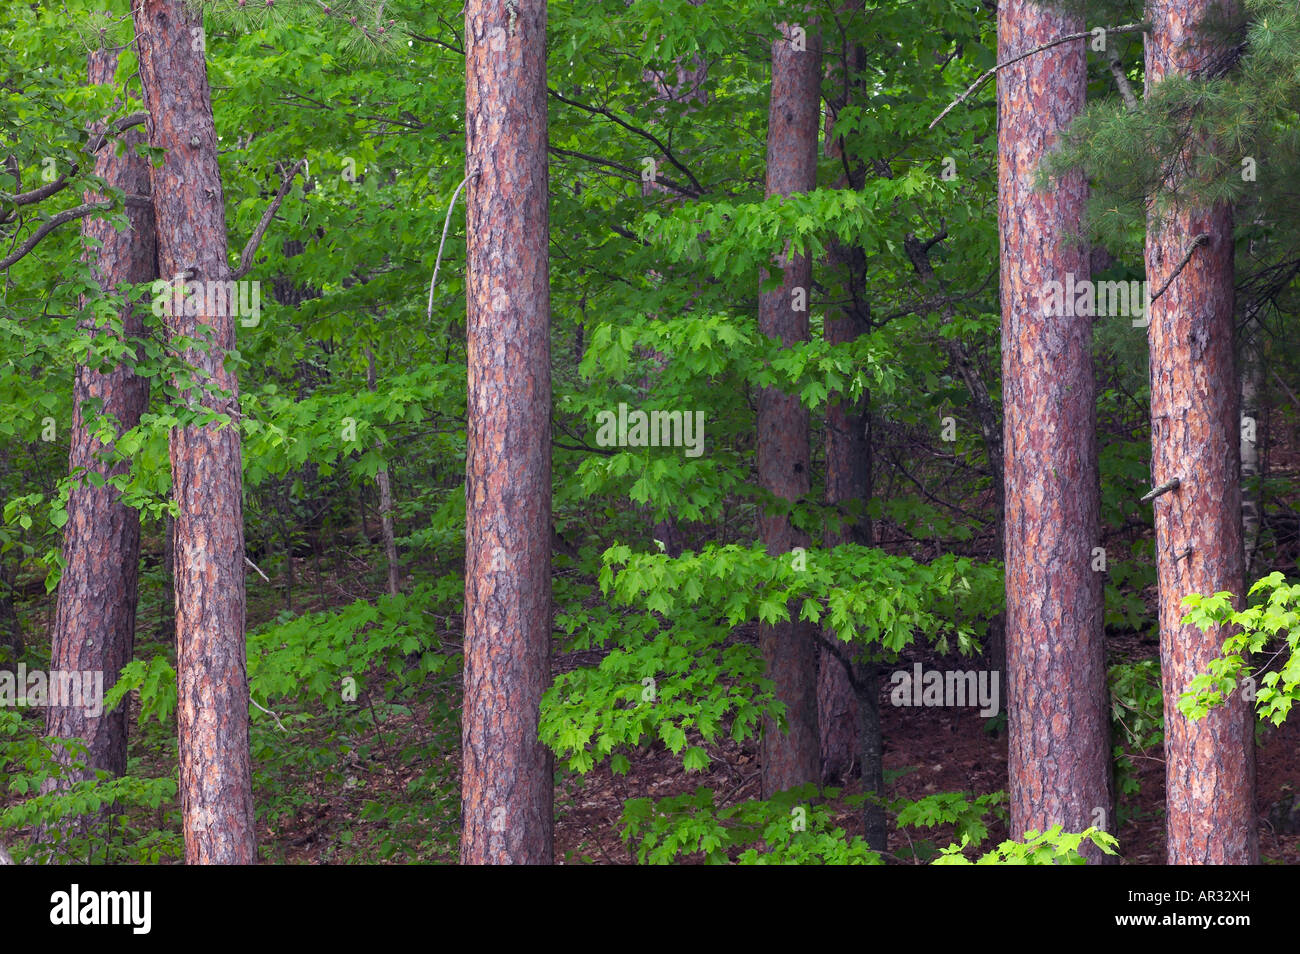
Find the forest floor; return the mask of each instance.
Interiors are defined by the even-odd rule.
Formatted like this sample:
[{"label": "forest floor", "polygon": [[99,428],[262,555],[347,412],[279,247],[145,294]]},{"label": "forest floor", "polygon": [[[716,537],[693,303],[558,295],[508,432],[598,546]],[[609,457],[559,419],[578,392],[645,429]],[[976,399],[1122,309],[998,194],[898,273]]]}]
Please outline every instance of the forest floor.
[{"label": "forest floor", "polygon": [[[584,777],[557,766],[555,863],[636,864],[635,852],[621,838],[623,805],[629,798],[658,798],[692,793],[702,786],[720,793],[719,808],[759,796],[759,768],[755,741],[738,744],[725,737],[706,748],[713,761],[707,770],[686,772],[679,758],[657,741],[644,745],[632,758],[629,773],[616,776],[604,761]],[[942,792],[966,792],[973,798],[1007,788],[1007,739],[1004,727],[995,733],[976,708],[896,707],[889,703],[889,677],[881,675],[881,711],[888,799],[917,798]],[[318,788],[291,822],[260,832],[260,844],[272,845],[271,857],[287,863],[324,864],[348,861],[351,853],[337,842],[337,833],[346,828],[358,843],[376,840],[387,822],[361,819],[355,792]],[[1293,718],[1278,728],[1259,729],[1257,801],[1261,858],[1268,864],[1300,865],[1300,830],[1275,830],[1276,805],[1292,805],[1300,793],[1300,720]],[[1139,791],[1120,797],[1118,836],[1123,864],[1156,865],[1165,864],[1163,751],[1159,746],[1132,759]],[[910,832],[891,825],[888,863],[924,864],[954,840],[952,826]],[[369,764],[365,786],[367,799],[400,801],[408,798],[419,768],[396,761]],[[459,751],[446,751],[446,781],[451,787],[442,803],[446,817],[426,819],[430,825],[444,830],[450,847],[457,825]],[[1159,656],[1155,642],[1124,635],[1109,641],[1113,658],[1133,659]],[[978,668],[979,661],[919,652],[900,660],[895,668],[909,670],[916,661],[928,668]],[[599,651],[556,656],[555,672],[599,662]],[[989,817],[989,837],[980,850],[988,850],[1010,836],[1004,818]],[[849,835],[862,834],[861,817],[847,809],[836,815],[836,823]],[[416,705],[408,720],[412,729],[439,720]],[[455,862],[453,850],[423,854],[420,861]],[[843,795],[860,792],[860,784],[854,779],[844,784]],[[686,863],[702,861],[699,855],[683,858]]]},{"label": "forest floor", "polygon": [[[343,729],[314,718],[282,738],[283,752],[308,751],[311,757],[299,765],[266,768],[278,756],[262,753],[260,771],[274,779],[274,789],[257,791],[260,814],[275,801],[275,819],[261,822],[258,838],[267,862],[299,864],[325,864],[389,860],[454,863],[459,819],[459,680],[443,677],[432,692],[405,708],[358,713]],[[637,858],[621,836],[623,804],[630,798],[659,799],[709,788],[720,794],[719,808],[759,796],[759,767],[754,739],[738,745],[725,736],[706,748],[713,762],[705,771],[685,771],[680,758],[655,741],[640,747],[626,776],[613,775],[606,760],[583,777],[557,765],[555,863],[634,864]],[[938,793],[969,793],[972,799],[1007,787],[1007,738],[974,708],[896,707],[890,704],[888,672],[921,663],[927,669],[979,669],[980,661],[918,650],[881,674],[881,711],[888,799],[917,798]],[[1257,802],[1261,856],[1265,863],[1300,865],[1300,719],[1293,717],[1279,728],[1263,727],[1257,733]],[[1158,745],[1132,758],[1138,791],[1120,797],[1118,837],[1123,864],[1164,864],[1164,762]],[[344,571],[305,560],[297,569],[296,612],[336,608],[373,589],[373,569],[360,560]],[[952,826],[906,832],[891,824],[888,863],[921,864],[954,840]],[[131,712],[133,772],[156,776],[175,774],[175,744],[156,744],[167,730],[155,726],[153,745],[140,738],[137,701]],[[1158,658],[1158,646],[1151,638],[1110,634],[1111,661]],[[270,586],[260,592],[250,587],[250,628],[272,618],[282,607]],[[598,663],[600,651],[556,655],[555,673]],[[1008,837],[1006,822],[995,814],[988,819],[989,836],[980,850],[988,850]],[[861,816],[847,809],[834,816],[848,835],[862,834]],[[152,606],[141,615],[142,630],[154,629]],[[351,754],[343,765],[336,758],[341,737]],[[842,794],[853,795],[861,787],[850,779]],[[753,628],[743,628],[736,638],[754,640]],[[151,605],[159,594],[141,592]],[[12,800],[0,794],[0,808]]]}]

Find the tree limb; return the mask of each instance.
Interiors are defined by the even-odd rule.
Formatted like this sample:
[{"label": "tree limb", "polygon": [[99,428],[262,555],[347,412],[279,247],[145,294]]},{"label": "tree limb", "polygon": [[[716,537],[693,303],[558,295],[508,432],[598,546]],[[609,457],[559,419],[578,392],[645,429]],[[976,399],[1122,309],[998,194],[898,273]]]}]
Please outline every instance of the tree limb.
[{"label": "tree limb", "polygon": [[99,211],[109,210],[114,206],[110,200],[84,204],[58,213],[44,223],[15,251],[5,258],[0,260],[0,271],[6,270],[27,254],[47,235],[60,225]]},{"label": "tree limb", "polygon": [[[640,182],[641,178],[639,171],[631,167],[592,155],[548,145],[548,151],[555,155],[580,159],[600,166],[617,170],[626,173],[631,177],[631,181]],[[658,175],[654,181],[658,184],[689,198],[698,198],[699,194],[694,192],[688,187]]]},{"label": "tree limb", "polygon": [[[1061,44],[1091,37],[1093,31],[1084,31],[1063,36],[1033,48],[999,63],[987,70],[956,99],[951,103],[930,123],[928,128],[932,129],[940,122],[957,106],[966,100],[1000,70],[1030,56]],[[1122,34],[1147,31],[1150,27],[1150,23],[1140,22],[1105,29],[1106,34]]]},{"label": "tree limb", "polygon": [[561,102],[597,115],[602,115],[636,135],[640,136],[655,145],[669,161],[673,165],[686,176],[694,190],[694,197],[702,196],[705,192],[704,188],[690,171],[661,140],[648,131],[635,127],[604,107],[596,107],[566,98],[556,90],[548,88],[548,94]]},{"label": "tree limb", "polygon": [[[31,191],[11,195],[0,192],[0,201],[15,207],[20,207],[41,201],[57,193],[67,186],[69,180],[76,176],[80,168],[80,164],[74,164],[69,172],[52,182]],[[148,118],[148,112],[139,111],[121,118],[108,126],[98,137],[88,151],[97,152],[107,141],[110,136],[119,135],[127,129],[145,122]]]},{"label": "tree limb", "polygon": [[266,210],[241,254],[239,267],[232,275],[232,280],[238,280],[244,277],[251,269],[254,257],[273,217],[279,208],[299,170],[304,166],[306,159],[300,159],[285,178],[279,190]]},{"label": "tree limb", "polygon": [[1138,103],[1130,83],[1117,54],[1112,54],[1108,64],[1109,69],[1113,76],[1120,94],[1128,110],[1133,111],[1138,108]]},{"label": "tree limb", "polygon": [[1153,303],[1163,295],[1173,281],[1189,262],[1196,248],[1208,243],[1211,236],[1207,233],[1199,233],[1189,245],[1182,259],[1171,275],[1165,281],[1157,292],[1151,298],[1149,302]]}]

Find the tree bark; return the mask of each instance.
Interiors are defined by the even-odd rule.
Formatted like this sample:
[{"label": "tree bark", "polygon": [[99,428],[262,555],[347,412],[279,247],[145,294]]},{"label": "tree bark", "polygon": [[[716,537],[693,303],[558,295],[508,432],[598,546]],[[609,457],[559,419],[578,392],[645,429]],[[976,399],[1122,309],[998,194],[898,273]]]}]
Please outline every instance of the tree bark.
[{"label": "tree bark", "polygon": [[[228,423],[176,427],[169,440],[174,496],[179,508],[175,526],[175,588],[181,805],[188,864],[251,864],[257,860],[249,746],[248,691],[245,656],[245,601],[238,383],[224,356],[236,347],[233,308],[212,309],[208,296],[199,315],[173,314],[169,303],[164,317],[170,340],[210,335],[210,348],[185,347],[180,354],[195,370],[195,381],[176,381],[188,406],[229,416]],[[143,99],[150,114],[150,144],[167,150],[162,165],[151,170],[161,276],[182,276],[201,282],[230,281],[224,204],[209,86],[200,42],[202,22],[191,16],[182,0],[133,0]]]},{"label": "tree bark", "polygon": [[[826,501],[843,523],[838,529],[828,527],[823,544],[828,548],[844,543],[871,544],[871,524],[864,511],[852,514],[838,505],[853,504],[864,509],[871,495],[871,459],[866,416],[869,398],[865,395],[856,403],[842,397],[827,404],[825,426],[826,472]],[[832,650],[821,648],[818,671],[818,712],[823,784],[837,784],[861,768],[858,701],[847,672]],[[825,315],[824,338],[830,344],[850,343],[870,328],[865,291],[866,261],[861,249],[834,241],[829,244],[826,265],[830,287],[843,288],[839,295],[847,304]],[[845,171],[835,183],[839,189],[861,189],[865,177],[861,162],[846,155],[843,139],[834,129],[835,119],[856,95],[864,59],[863,50],[856,43],[842,42],[837,56],[824,55],[827,88],[837,92],[827,96],[825,146],[826,156],[839,161]]]},{"label": "tree bark", "polygon": [[[1156,485],[1178,477],[1180,487],[1154,500],[1165,726],[1167,859],[1170,864],[1258,864],[1258,834],[1254,800],[1255,761],[1252,710],[1239,693],[1195,723],[1180,713],[1177,702],[1190,680],[1218,655],[1227,632],[1217,627],[1204,632],[1182,623],[1184,595],[1232,591],[1240,605],[1244,588],[1240,469],[1240,397],[1234,364],[1233,209],[1221,203],[1205,208],[1180,208],[1162,219],[1150,213],[1146,246],[1146,277],[1152,289],[1161,289],[1183,262],[1196,236],[1208,235],[1150,309],[1152,477]],[[1146,55],[1146,88],[1148,97],[1167,76],[1192,73],[1215,56],[1218,44],[1200,33],[1198,25],[1210,12],[1232,13],[1234,6],[1197,0],[1164,0],[1153,5]],[[1193,154],[1208,144],[1189,141],[1176,161],[1171,188],[1187,182]]]},{"label": "tree bark", "polygon": [[[80,477],[70,490],[63,544],[64,571],[60,582],[51,645],[51,670],[70,672],[101,672],[105,690],[115,683],[133,651],[140,545],[140,516],[107,481],[130,470],[127,460],[105,466],[100,457],[107,449],[88,431],[85,404],[118,421],[118,434],[137,426],[148,399],[148,382],[124,362],[107,372],[80,365],[75,370],[69,461],[71,475],[99,473],[105,481],[96,487]],[[119,155],[111,142],[98,152],[94,171],[109,186],[128,195],[125,211],[131,228],[121,232],[104,218],[88,217],[82,223],[83,237],[103,243],[97,251],[88,251],[97,282],[109,297],[120,283],[147,283],[157,276],[157,262],[148,160],[136,154],[134,147],[146,139],[138,127],[122,134],[123,152]],[[87,742],[86,771],[48,779],[41,789],[46,793],[71,787],[73,781],[94,779],[96,769],[124,775],[127,761],[127,706],[91,716],[81,704],[55,705],[52,698],[46,712],[46,736]],[[89,83],[112,86],[118,62],[116,51],[100,48],[88,53]],[[128,343],[144,335],[143,305],[127,301],[121,306],[122,339]],[[81,329],[96,338],[115,334],[107,323],[92,316],[82,320]],[[100,202],[106,196],[87,191],[84,202]],[[69,761],[63,747],[53,749],[65,767]],[[67,828],[85,827],[91,819],[83,818]],[[107,124],[93,124],[92,139]]]},{"label": "tree bark", "polygon": [[[787,623],[760,626],[759,638],[767,673],[786,708],[788,734],[782,734],[774,720],[767,720],[762,739],[762,788],[765,798],[796,785],[820,780],[820,742],[817,719],[817,650],[810,625],[793,618]],[[795,194],[815,189],[820,119],[820,47],[814,26],[807,24],[806,50],[795,49],[793,24],[781,24],[782,38],[772,43],[772,78],[767,151],[766,196]],[[760,486],[780,500],[795,502],[805,498],[810,490],[809,416],[798,396],[767,387],[758,394],[757,461]],[[811,259],[787,253],[780,257],[783,279],[780,289],[759,295],[759,331],[788,347],[809,339],[806,297],[811,285]],[[759,534],[770,555],[809,545],[807,535],[793,527],[786,513],[769,514],[765,508],[759,520]],[[795,311],[794,289],[803,289],[804,309]]]},{"label": "tree bark", "polygon": [[[385,552],[389,596],[396,598],[400,592],[400,569],[396,547],[393,515],[393,499],[389,472],[386,464],[381,464],[376,473],[376,483],[379,494],[379,510],[382,540]],[[369,390],[373,393],[377,388],[376,372],[373,350],[367,349],[368,373],[367,381]],[[382,447],[377,444],[376,449],[382,452]]]},{"label": "tree bark", "polygon": [[511,7],[486,0],[470,0],[466,7],[467,151],[469,170],[467,234],[468,395],[465,646],[461,862],[468,864],[550,864],[553,860],[553,790],[550,753],[538,740],[540,699],[550,681],[551,597],[550,591],[551,411],[549,333],[546,42],[545,0],[517,0]]},{"label": "tree bark", "polygon": [[[1046,282],[1089,279],[1088,249],[1070,237],[1081,231],[1087,187],[1082,173],[1069,173],[1038,193],[1033,184],[1039,164],[1084,105],[1087,78],[1084,40],[1047,49],[998,73],[999,182],[999,228],[1001,240],[1002,343],[1005,469],[1006,625],[1011,832],[1014,837],[1059,824],[1073,833],[1094,825],[1114,833],[1102,580],[1093,569],[1093,550],[1099,543],[1099,490],[1091,318],[1045,313]],[[1029,0],[1005,0],[998,7],[999,61],[1084,27],[1082,18],[1049,9]],[[1107,857],[1090,845],[1083,852],[1094,861]]]}]

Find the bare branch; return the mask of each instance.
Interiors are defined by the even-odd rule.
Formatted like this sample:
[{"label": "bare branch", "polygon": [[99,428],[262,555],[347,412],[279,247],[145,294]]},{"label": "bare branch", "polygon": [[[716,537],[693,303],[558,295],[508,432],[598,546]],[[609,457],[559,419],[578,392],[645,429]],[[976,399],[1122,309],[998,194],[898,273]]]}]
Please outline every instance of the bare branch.
[{"label": "bare branch", "polygon": [[1162,495],[1177,489],[1181,486],[1181,480],[1177,477],[1156,487],[1141,497],[1140,502],[1144,503],[1149,502]]},{"label": "bare branch", "polygon": [[1117,53],[1113,53],[1108,63],[1109,70],[1114,78],[1120,94],[1128,110],[1133,111],[1138,108],[1138,103],[1132,87],[1120,61]]},{"label": "bare branch", "polygon": [[241,255],[239,267],[232,275],[233,280],[239,280],[250,271],[254,257],[271,221],[289,190],[293,180],[307,160],[301,158],[285,178],[278,192],[266,210],[244,249]]},{"label": "bare branch", "polygon": [[[549,146],[548,151],[555,155],[580,159],[600,166],[617,170],[628,174],[632,181],[640,182],[641,178],[638,170],[628,166],[592,155],[553,146]],[[699,194],[685,186],[660,176],[655,178],[655,183],[690,198],[698,198]]]},{"label": "bare branch", "polygon": [[1189,262],[1196,248],[1209,242],[1211,236],[1207,233],[1202,233],[1197,235],[1189,245],[1185,254],[1176,268],[1150,300],[1153,303],[1161,297],[1169,287],[1173,281]]},{"label": "bare branch", "polygon": [[465,176],[453,194],[445,220],[429,291],[427,315],[427,321],[431,324],[436,280],[444,248],[452,213],[457,198],[468,181],[472,178],[478,177],[480,173],[479,169],[474,169]]},{"label": "bare branch", "polygon": [[[57,193],[67,186],[69,181],[77,175],[80,169],[79,164],[74,164],[69,172],[52,182],[31,191],[12,195],[0,193],[0,201],[15,207],[20,207],[41,201]],[[97,152],[112,136],[119,135],[127,129],[146,122],[148,115],[145,111],[138,111],[116,121],[100,134],[88,151]]]},{"label": "bare branch", "polygon": [[596,107],[566,98],[555,90],[548,88],[548,93],[554,98],[564,103],[597,115],[602,115],[631,132],[647,140],[656,146],[670,162],[689,179],[697,197],[704,194],[704,188],[690,171],[672,152],[664,143],[650,132],[632,125],[604,107]]},{"label": "bare branch", "polygon": [[44,223],[16,250],[4,259],[0,259],[0,271],[6,270],[32,250],[41,240],[58,226],[96,212],[111,209],[114,204],[110,201],[100,201],[81,205],[58,213]]},{"label": "bare branch", "polygon": [[[1000,70],[1019,61],[1035,54],[1065,43],[1088,38],[1093,35],[1092,31],[1084,31],[1063,36],[1033,48],[999,63],[987,70],[956,99],[951,103],[930,123],[928,128],[932,129],[940,122],[957,106],[966,100]],[[1106,34],[1122,34],[1147,31],[1150,27],[1149,23],[1142,22],[1129,24],[1105,29]]]}]

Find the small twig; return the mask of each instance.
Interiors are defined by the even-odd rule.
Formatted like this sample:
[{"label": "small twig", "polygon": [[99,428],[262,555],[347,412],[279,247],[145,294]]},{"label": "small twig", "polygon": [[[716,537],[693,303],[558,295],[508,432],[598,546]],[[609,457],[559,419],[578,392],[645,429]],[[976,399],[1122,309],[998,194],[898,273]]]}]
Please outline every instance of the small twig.
[{"label": "small twig", "polygon": [[[956,107],[967,99],[1000,70],[1030,56],[1058,45],[1076,40],[1087,39],[1093,35],[1093,31],[1085,31],[1060,37],[1019,54],[988,69],[956,99],[951,103],[930,123],[928,128],[932,129],[940,122]],[[1106,34],[1121,34],[1146,31],[1150,25],[1146,23],[1134,23],[1106,29]]]},{"label": "small twig", "polygon": [[431,323],[436,280],[452,214],[457,198],[469,179],[477,177],[481,174],[479,169],[475,169],[467,174],[453,194],[444,223],[444,227],[436,259],[429,292],[427,314],[427,321]]},{"label": "small twig", "polygon": [[1140,498],[1140,502],[1144,503],[1149,502],[1164,494],[1179,488],[1181,482],[1179,478],[1175,478],[1156,487]]},{"label": "small twig", "polygon": [[1150,300],[1153,303],[1161,297],[1169,287],[1173,281],[1188,263],[1196,248],[1209,242],[1211,236],[1207,233],[1200,233],[1192,241],[1182,259],[1174,271],[1166,280]]},{"label": "small twig", "polygon": [[259,710],[271,716],[279,728],[283,731],[287,733],[288,731],[283,725],[277,715],[273,712],[260,705],[250,694],[250,702]]},{"label": "small twig", "polygon": [[268,576],[250,559],[245,555],[245,562],[257,572],[265,581],[269,583],[271,582]]},{"label": "small twig", "polygon": [[232,275],[232,280],[239,280],[251,270],[253,257],[256,253],[273,217],[290,189],[292,181],[306,162],[306,159],[301,159],[284,179],[278,192],[266,210],[241,254],[239,267]]}]

